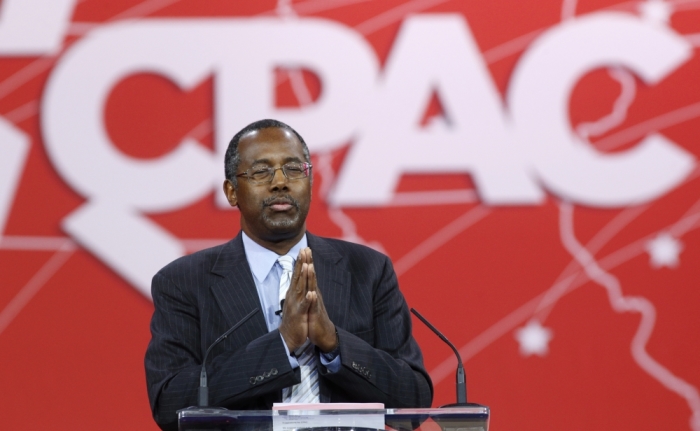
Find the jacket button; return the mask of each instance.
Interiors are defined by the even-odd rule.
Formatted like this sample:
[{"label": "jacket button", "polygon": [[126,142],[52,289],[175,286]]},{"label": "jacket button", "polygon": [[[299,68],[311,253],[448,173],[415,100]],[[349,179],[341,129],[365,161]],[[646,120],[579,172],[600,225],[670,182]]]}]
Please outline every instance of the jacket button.
[{"label": "jacket button", "polygon": [[256,384],[256,379],[255,377],[251,377],[249,380],[250,383],[254,385]]},{"label": "jacket button", "polygon": [[270,370],[271,374],[272,375],[276,375],[278,374],[278,370],[275,368],[274,368]]},{"label": "jacket button", "polygon": [[264,371],[263,375],[265,378],[269,378],[271,376],[271,372],[269,371],[265,372]]},{"label": "jacket button", "polygon": [[261,375],[260,375],[255,378],[258,382],[259,382],[263,380],[263,376]]}]

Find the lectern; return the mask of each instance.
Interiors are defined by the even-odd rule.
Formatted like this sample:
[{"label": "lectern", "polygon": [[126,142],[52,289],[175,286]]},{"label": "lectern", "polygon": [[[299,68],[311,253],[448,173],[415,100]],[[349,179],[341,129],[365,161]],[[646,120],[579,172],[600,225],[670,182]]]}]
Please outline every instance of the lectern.
[{"label": "lectern", "polygon": [[[437,409],[394,409],[372,410],[310,410],[288,411],[284,410],[268,411],[239,411],[210,408],[189,408],[178,411],[179,431],[249,431],[364,431],[377,429],[403,431],[488,431],[490,411],[486,405]],[[368,420],[378,422],[379,426],[371,428],[367,427]],[[384,427],[380,428],[383,421]]]}]

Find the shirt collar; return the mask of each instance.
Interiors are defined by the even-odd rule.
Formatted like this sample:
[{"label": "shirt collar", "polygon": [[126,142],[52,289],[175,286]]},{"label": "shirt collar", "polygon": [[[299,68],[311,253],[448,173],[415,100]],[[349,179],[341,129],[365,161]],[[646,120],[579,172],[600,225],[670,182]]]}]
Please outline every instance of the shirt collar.
[{"label": "shirt collar", "polygon": [[[263,247],[248,237],[245,232],[241,232],[246,257],[253,274],[259,282],[263,282],[272,269],[277,260],[281,255]],[[300,241],[292,247],[286,255],[292,257],[295,263],[300,250],[307,247],[307,238],[305,233]]]}]

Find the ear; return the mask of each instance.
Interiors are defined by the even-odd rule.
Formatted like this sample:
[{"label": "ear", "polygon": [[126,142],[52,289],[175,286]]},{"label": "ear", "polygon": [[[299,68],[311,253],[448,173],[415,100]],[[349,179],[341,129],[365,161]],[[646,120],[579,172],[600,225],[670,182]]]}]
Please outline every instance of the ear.
[{"label": "ear", "polygon": [[223,184],[223,190],[226,196],[229,203],[232,207],[236,207],[237,205],[237,201],[236,190],[231,182],[227,179],[226,179]]}]

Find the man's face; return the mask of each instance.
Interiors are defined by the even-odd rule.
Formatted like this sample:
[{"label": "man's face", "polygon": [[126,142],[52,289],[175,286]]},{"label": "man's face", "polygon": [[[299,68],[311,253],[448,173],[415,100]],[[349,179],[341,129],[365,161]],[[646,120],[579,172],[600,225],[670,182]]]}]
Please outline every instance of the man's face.
[{"label": "man's face", "polygon": [[[308,213],[311,199],[310,177],[290,181],[284,175],[281,169],[275,172],[272,182],[267,184],[254,184],[245,177],[238,177],[238,189],[234,191],[232,186],[225,186],[225,190],[230,203],[238,206],[241,213],[241,227],[247,235],[253,239],[274,242],[299,236],[305,232],[305,220]],[[242,173],[254,166],[266,166],[280,169],[286,163],[295,162],[299,163],[306,162],[301,144],[292,132],[279,128],[267,128],[252,132],[242,137],[239,143],[240,164],[237,173]]]}]

